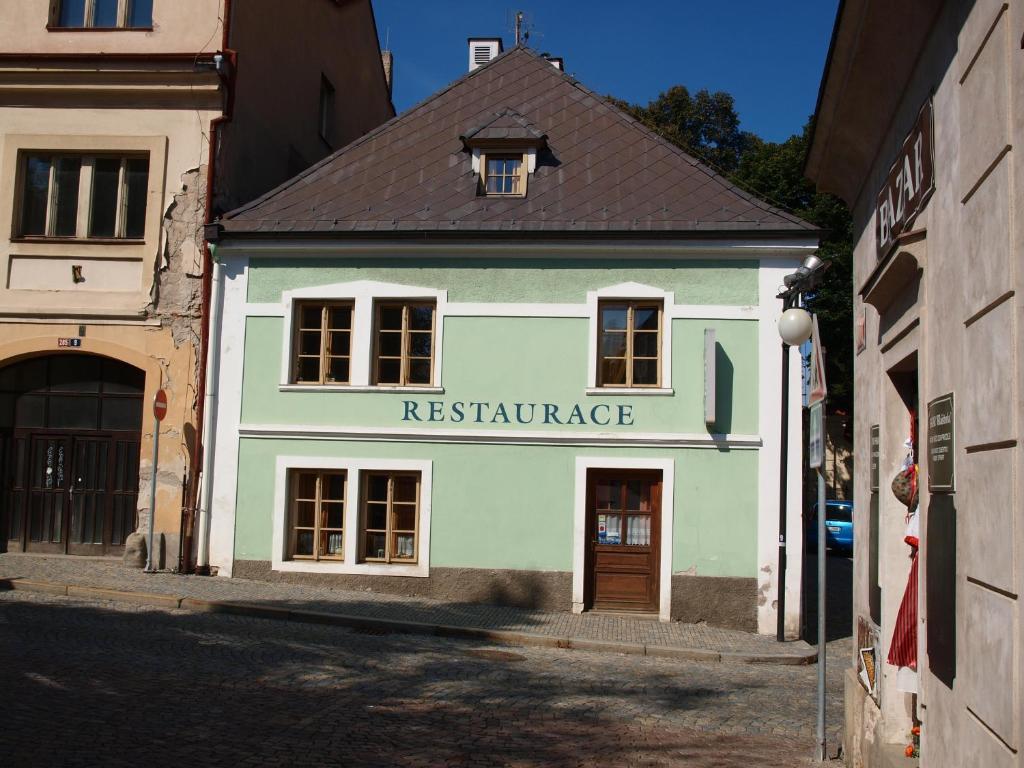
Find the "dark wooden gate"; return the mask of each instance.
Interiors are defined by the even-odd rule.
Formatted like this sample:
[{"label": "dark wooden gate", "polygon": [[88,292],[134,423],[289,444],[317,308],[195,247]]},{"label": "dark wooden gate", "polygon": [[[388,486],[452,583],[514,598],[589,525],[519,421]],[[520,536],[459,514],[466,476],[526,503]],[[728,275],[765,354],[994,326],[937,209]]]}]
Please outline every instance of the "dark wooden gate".
[{"label": "dark wooden gate", "polygon": [[30,359],[0,370],[0,506],[9,550],[90,555],[118,554],[128,534],[136,528],[139,460],[144,373],[119,361],[74,353]]}]

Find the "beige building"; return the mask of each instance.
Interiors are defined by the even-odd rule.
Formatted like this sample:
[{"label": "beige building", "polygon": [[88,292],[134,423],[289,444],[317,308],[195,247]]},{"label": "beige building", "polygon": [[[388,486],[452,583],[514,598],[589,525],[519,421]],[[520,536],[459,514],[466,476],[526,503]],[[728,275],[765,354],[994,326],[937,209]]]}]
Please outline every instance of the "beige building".
[{"label": "beige building", "polygon": [[[972,766],[998,768],[1024,765],[1024,652],[1021,596],[1024,591],[1024,530],[1021,434],[1024,397],[1024,190],[1020,149],[1024,140],[1024,6],[1020,2],[913,0],[897,3],[848,0],[841,4],[819,101],[807,173],[822,189],[840,194],[854,211],[856,347],[854,632],[860,649],[846,681],[845,748],[850,766],[910,765],[903,755],[912,728],[920,722],[920,764],[930,768]],[[908,457],[918,465],[918,532],[891,487]]]},{"label": "beige building", "polygon": [[215,216],[261,194],[394,115],[370,0],[305,0],[299,2],[208,0],[5,0],[0,35],[0,525],[0,550],[121,556],[131,533],[148,528],[154,418],[150,406],[157,389],[165,389],[170,405],[160,430],[154,549],[164,567],[178,567],[180,531],[189,532],[195,499],[202,440],[204,297],[208,295],[210,254],[203,240],[203,225]]}]

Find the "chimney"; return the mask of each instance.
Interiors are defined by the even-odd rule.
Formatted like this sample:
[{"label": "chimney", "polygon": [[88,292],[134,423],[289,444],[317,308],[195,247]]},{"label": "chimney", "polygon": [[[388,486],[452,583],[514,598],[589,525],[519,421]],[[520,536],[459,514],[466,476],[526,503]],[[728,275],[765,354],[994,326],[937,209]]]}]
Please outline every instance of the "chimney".
[{"label": "chimney", "polygon": [[470,73],[481,66],[482,66],[503,52],[503,47],[501,38],[468,38],[468,64]]},{"label": "chimney", "polygon": [[390,97],[392,96],[393,86],[393,53],[389,50],[382,50],[381,54],[383,67],[388,91]]}]

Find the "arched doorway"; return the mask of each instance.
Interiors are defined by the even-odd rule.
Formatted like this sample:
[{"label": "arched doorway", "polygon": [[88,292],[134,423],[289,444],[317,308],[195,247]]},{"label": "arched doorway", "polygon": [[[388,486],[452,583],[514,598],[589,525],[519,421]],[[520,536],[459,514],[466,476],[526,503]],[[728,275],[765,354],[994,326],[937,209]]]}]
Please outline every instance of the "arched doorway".
[{"label": "arched doorway", "polygon": [[113,555],[121,553],[126,538],[137,525],[138,476],[145,372],[120,361],[95,355],[69,353],[28,358],[0,369],[0,514],[8,550],[83,555]]}]

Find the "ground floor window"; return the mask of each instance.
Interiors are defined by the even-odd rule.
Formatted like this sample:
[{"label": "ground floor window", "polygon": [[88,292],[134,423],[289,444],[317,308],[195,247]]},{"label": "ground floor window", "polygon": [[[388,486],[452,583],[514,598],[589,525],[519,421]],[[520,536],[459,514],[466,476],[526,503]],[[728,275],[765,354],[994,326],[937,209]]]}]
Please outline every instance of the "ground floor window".
[{"label": "ground floor window", "polygon": [[346,494],[347,476],[344,471],[318,471],[297,469],[292,471],[289,484],[291,499],[290,545],[289,552],[292,559],[313,560],[344,560],[344,514]]},{"label": "ground floor window", "polygon": [[392,562],[413,563],[417,562],[417,533],[419,518],[420,472],[391,472],[367,471],[364,480],[362,520],[362,559],[367,562]]}]

